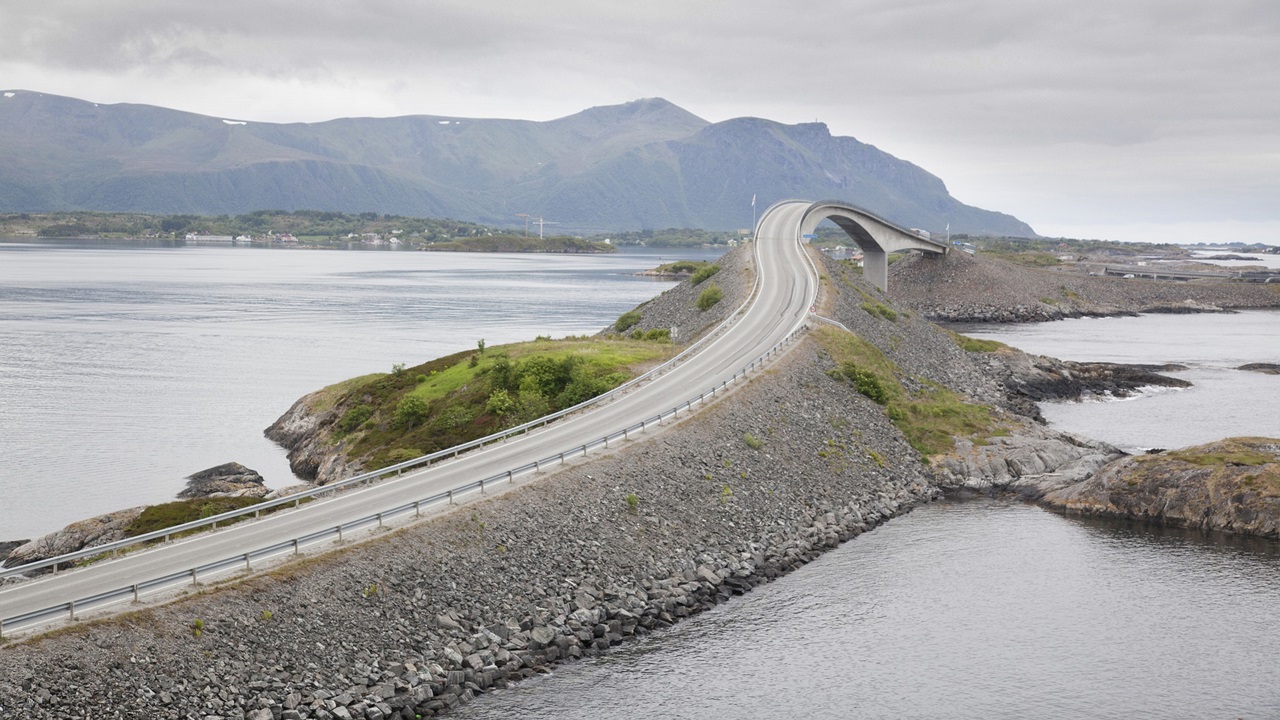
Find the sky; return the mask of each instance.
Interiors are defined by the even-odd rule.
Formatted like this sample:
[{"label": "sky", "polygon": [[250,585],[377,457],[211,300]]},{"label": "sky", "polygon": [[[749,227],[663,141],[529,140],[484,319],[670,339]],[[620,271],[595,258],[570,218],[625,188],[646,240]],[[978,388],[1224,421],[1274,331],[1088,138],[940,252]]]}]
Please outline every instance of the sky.
[{"label": "sky", "polygon": [[1280,243],[1280,3],[1275,0],[824,0],[794,1],[728,0],[323,0],[130,1],[126,0],[0,1],[0,86],[69,96],[101,103],[134,102],[262,122],[320,121],[337,117],[421,114],[546,120],[644,97],[662,97],[712,122],[749,115],[789,123],[822,121],[836,134],[855,137],[935,173],[962,202],[1015,215],[1044,235],[1139,241]]}]

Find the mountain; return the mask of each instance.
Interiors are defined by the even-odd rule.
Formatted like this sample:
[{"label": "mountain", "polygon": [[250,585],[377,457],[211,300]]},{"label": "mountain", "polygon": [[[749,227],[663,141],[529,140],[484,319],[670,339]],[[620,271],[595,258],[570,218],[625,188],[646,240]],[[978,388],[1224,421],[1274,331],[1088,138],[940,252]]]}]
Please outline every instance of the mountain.
[{"label": "mountain", "polygon": [[645,99],[615,106],[597,107],[547,122],[417,115],[391,118],[346,118],[323,122],[277,124],[218,118],[138,104],[102,104],[14,89],[0,93],[0,212],[29,212],[82,210],[163,213],[236,214],[262,209],[308,209],[444,217],[496,225],[516,225],[515,213],[532,213],[557,221],[559,230],[620,230],[673,227],[738,228],[750,225],[750,198],[755,194],[760,212],[773,201],[796,197],[848,200],[906,226],[975,234],[1034,236],[1032,229],[1014,217],[965,205],[950,196],[940,178],[851,137],[836,137],[821,123],[789,125],[749,117],[712,124],[662,99]]}]

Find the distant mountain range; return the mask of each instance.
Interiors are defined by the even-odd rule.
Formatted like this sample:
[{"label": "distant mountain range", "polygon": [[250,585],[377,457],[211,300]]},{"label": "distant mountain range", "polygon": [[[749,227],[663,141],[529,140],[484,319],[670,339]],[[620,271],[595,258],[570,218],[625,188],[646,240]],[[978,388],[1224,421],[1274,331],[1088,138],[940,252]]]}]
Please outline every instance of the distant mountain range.
[{"label": "distant mountain range", "polygon": [[159,213],[238,214],[261,209],[316,209],[449,218],[503,226],[522,224],[516,213],[529,213],[557,223],[556,232],[698,227],[723,230],[749,227],[753,194],[760,212],[775,200],[798,197],[847,200],[908,227],[975,234],[1034,236],[1032,228],[1012,216],[964,205],[950,196],[940,178],[851,137],[833,137],[823,123],[788,125],[750,117],[710,123],[660,98],[594,108],[549,122],[428,116],[336,119],[328,122],[279,124],[217,118],[145,105],[96,103],[23,90],[0,91],[0,212],[26,212],[85,210]]}]

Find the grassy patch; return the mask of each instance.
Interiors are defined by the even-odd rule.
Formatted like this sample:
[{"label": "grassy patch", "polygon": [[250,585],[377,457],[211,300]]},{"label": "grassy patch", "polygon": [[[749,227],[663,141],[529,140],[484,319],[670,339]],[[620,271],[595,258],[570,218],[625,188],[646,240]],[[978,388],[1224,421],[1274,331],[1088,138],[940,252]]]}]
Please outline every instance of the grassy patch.
[{"label": "grassy patch", "polygon": [[1056,266],[1062,263],[1055,254],[1046,252],[1027,251],[1017,252],[1010,252],[988,249],[986,252],[1018,265],[1043,268]]},{"label": "grassy patch", "polygon": [[861,308],[865,311],[874,316],[878,316],[888,320],[896,322],[898,318],[898,313],[882,303],[869,300],[870,301],[862,303]]},{"label": "grassy patch", "polygon": [[[560,340],[543,340],[486,348],[485,353],[462,352],[360,384],[334,402],[342,414],[333,429],[334,436],[345,434],[350,459],[361,459],[373,470],[456,445],[573,405],[611,389],[671,354],[671,344],[646,340],[573,338]],[[669,338],[669,330],[661,329],[642,335],[657,340]]]},{"label": "grassy patch", "polygon": [[[219,497],[217,498],[196,498],[165,503],[148,507],[125,530],[125,537],[132,537],[198,520],[264,502],[259,498],[237,497]],[[244,516],[227,521],[227,523],[237,522],[250,516]]]},{"label": "grassy patch", "polygon": [[995,352],[1008,348],[1008,346],[998,341],[974,338],[959,333],[951,332],[953,338],[959,347],[968,352],[982,352],[986,353]]},{"label": "grassy patch", "polygon": [[698,260],[682,260],[660,265],[653,270],[654,273],[673,275],[676,274],[693,274],[712,264],[710,261]]},{"label": "grassy patch", "polygon": [[708,310],[720,301],[723,296],[723,291],[719,286],[713,283],[706,288],[700,295],[696,302],[698,309],[702,311]]},{"label": "grassy patch", "polygon": [[823,327],[815,330],[815,335],[836,362],[838,370],[832,370],[832,376],[850,381],[856,390],[884,407],[886,415],[903,434],[912,447],[926,457],[954,450],[954,437],[970,437],[987,436],[997,431],[990,408],[965,402],[958,394],[935,383],[923,382],[924,389],[914,393],[907,391],[900,381],[901,370],[878,349],[862,337]]},{"label": "grassy patch", "polygon": [[697,286],[720,271],[720,266],[717,264],[708,264],[696,270],[690,278],[690,285]]},{"label": "grassy patch", "polygon": [[1269,442],[1273,444],[1280,444],[1273,440],[1240,438],[1231,438],[1206,445],[1169,452],[1166,456],[1199,466],[1256,466],[1280,462],[1274,455],[1256,448],[1257,441]]},{"label": "grassy patch", "polygon": [[746,445],[754,450],[759,450],[763,448],[764,444],[764,441],[747,432],[743,438]]},{"label": "grassy patch", "polygon": [[631,328],[638,324],[641,320],[641,313],[637,310],[632,310],[622,314],[615,322],[615,330],[620,333],[624,333]]}]

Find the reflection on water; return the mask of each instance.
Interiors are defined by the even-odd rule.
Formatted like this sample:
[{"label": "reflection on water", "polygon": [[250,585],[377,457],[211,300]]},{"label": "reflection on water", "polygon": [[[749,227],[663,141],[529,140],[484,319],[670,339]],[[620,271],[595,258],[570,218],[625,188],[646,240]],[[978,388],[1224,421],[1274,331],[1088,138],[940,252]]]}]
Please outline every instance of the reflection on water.
[{"label": "reflection on water", "polygon": [[261,472],[273,488],[293,483],[283,451],[262,436],[262,431],[302,395],[346,378],[389,369],[395,362],[414,364],[472,347],[482,338],[491,346],[537,336],[595,333],[625,311],[672,284],[631,275],[667,259],[715,257],[715,252],[665,250],[592,256],[318,251],[219,247],[165,247],[154,242],[47,244],[0,241],[0,457],[0,540],[33,537],[79,519],[133,505],[171,500],[191,472],[235,460]]},{"label": "reflection on water", "polygon": [[457,715],[463,718],[549,718],[658,717],[685,718],[1166,718],[1177,717],[1274,718],[1280,714],[1280,564],[1275,543],[1067,518],[1013,500],[943,502],[921,508],[849,543],[783,579],[605,657],[563,667],[550,675],[483,698]]}]

